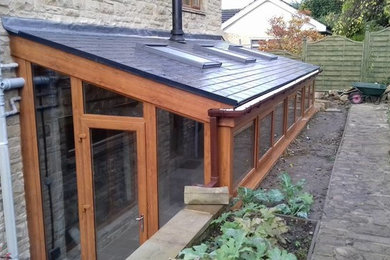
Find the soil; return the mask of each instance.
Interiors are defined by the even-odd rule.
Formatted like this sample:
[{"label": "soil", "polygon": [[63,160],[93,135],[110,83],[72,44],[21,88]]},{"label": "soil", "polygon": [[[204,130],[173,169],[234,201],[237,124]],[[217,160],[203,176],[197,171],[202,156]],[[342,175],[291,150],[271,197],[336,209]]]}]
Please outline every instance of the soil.
[{"label": "soil", "polygon": [[290,253],[294,253],[299,260],[303,260],[307,259],[309,251],[315,231],[318,222],[313,220],[308,220],[300,218],[293,217],[287,216],[280,216],[285,220],[289,230],[284,236],[287,241],[287,244],[279,244],[282,248],[286,249]]},{"label": "soil", "polygon": [[348,107],[336,101],[330,101],[331,112],[319,111],[309,122],[304,130],[300,134],[295,141],[291,143],[286,151],[266,177],[259,187],[264,189],[277,188],[279,185],[279,177],[283,172],[287,172],[295,182],[301,179],[306,179],[304,190],[312,194],[314,198],[314,203],[308,218],[318,220],[321,218],[327,192],[330,178],[335,158],[342,136],[346,120]]}]

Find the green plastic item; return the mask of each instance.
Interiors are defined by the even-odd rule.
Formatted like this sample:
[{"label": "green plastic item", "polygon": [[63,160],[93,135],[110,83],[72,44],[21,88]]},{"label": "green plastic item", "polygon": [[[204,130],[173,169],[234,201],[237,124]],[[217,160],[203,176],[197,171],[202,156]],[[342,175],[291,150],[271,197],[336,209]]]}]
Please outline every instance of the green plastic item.
[{"label": "green plastic item", "polygon": [[352,86],[359,90],[363,95],[370,96],[381,96],[385,91],[387,87],[387,86],[383,84],[373,83],[358,82],[354,82],[353,84],[352,82]]}]

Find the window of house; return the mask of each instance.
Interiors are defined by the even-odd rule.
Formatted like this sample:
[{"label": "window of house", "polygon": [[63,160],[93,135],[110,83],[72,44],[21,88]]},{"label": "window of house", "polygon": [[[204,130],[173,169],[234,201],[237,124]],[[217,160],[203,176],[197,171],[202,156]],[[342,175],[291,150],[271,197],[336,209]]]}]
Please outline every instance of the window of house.
[{"label": "window of house", "polygon": [[278,142],[283,135],[284,129],[284,101],[282,101],[276,106],[274,114],[274,144]]},{"label": "window of house", "polygon": [[258,150],[258,158],[260,158],[270,149],[272,145],[271,141],[272,129],[272,112],[263,118],[264,119],[259,120],[259,136],[258,141],[259,139]]},{"label": "window of house", "polygon": [[288,116],[287,120],[288,122],[288,128],[289,128],[294,124],[295,120],[295,103],[296,97],[295,95],[288,97]]},{"label": "window of house", "polygon": [[196,9],[200,10],[201,8],[201,0],[184,0],[183,3],[183,7],[192,8],[192,9]]},{"label": "window of house", "polygon": [[37,65],[32,65],[32,72],[33,78],[35,115],[37,128],[39,167],[39,174],[41,186],[44,228],[45,230],[45,241],[48,252],[49,259],[55,255],[60,259],[79,259],[81,255],[80,248],[78,199],[74,144],[71,90],[70,77]]},{"label": "window of house", "polygon": [[250,170],[254,168],[254,136],[255,130],[254,123],[251,123],[250,125],[238,132],[234,136],[234,148],[233,157],[234,155],[233,164],[233,178],[234,186],[237,186],[243,178],[247,175]]},{"label": "window of house", "polygon": [[157,109],[157,113],[158,163],[158,185],[159,207],[159,226],[161,227],[166,223],[179,211],[184,207],[184,186],[189,185],[196,185],[204,183],[204,124],[169,112],[162,109]]}]

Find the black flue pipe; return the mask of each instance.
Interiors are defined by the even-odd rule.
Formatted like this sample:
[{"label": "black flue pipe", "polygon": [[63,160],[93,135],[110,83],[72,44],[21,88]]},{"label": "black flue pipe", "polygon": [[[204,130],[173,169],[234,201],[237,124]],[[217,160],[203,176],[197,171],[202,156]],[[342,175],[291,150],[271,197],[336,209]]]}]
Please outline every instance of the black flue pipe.
[{"label": "black flue pipe", "polygon": [[184,33],[182,29],[182,0],[172,0],[172,27],[170,40],[174,41],[181,42],[185,41],[184,37]]}]

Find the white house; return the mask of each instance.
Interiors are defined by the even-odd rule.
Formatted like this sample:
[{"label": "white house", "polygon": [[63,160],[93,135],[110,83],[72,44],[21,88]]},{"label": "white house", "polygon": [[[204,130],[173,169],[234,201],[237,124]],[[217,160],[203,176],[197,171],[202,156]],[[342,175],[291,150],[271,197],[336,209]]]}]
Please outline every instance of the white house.
[{"label": "white house", "polygon": [[[236,44],[241,44],[246,46],[250,46],[259,40],[272,38],[267,33],[267,31],[270,27],[269,20],[274,17],[283,17],[287,21],[291,19],[293,15],[298,14],[298,10],[282,0],[246,0],[242,1],[232,0],[224,0],[222,3],[222,31],[223,29],[225,39]],[[309,22],[303,26],[303,29],[313,29],[321,33],[326,33],[326,26],[312,18],[311,17]]]}]

